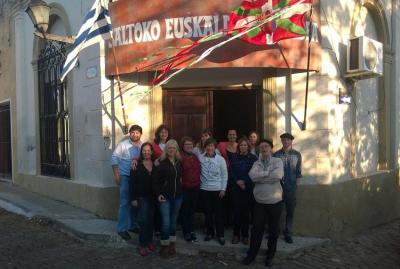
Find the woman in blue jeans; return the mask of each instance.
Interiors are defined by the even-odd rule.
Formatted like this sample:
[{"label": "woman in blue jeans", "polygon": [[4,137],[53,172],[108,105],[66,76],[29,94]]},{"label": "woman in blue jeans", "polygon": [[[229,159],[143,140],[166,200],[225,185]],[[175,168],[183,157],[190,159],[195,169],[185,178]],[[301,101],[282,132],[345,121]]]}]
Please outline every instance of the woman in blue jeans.
[{"label": "woman in blue jeans", "polygon": [[162,258],[166,258],[171,255],[176,255],[176,250],[175,246],[176,240],[176,224],[177,218],[182,202],[182,174],[181,157],[179,153],[179,148],[178,143],[174,140],[169,140],[167,143],[164,151],[160,158],[160,164],[156,168],[153,175],[153,186],[158,201],[161,214],[162,223],[161,230],[161,246],[160,255]]},{"label": "woman in blue jeans", "polygon": [[154,211],[156,202],[152,182],[152,175],[154,163],[153,164],[154,158],[152,145],[149,142],[142,144],[139,159],[135,170],[131,170],[130,179],[130,188],[131,202],[132,206],[138,209],[138,222],[140,227],[139,234],[139,254],[142,256],[146,256],[151,252],[153,252],[157,249],[153,243],[153,229]]}]

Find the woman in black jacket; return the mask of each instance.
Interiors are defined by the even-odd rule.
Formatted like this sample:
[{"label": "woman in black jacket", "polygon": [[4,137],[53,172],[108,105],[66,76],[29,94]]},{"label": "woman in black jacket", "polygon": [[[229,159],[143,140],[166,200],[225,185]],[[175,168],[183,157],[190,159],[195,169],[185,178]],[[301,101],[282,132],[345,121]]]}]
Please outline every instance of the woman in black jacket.
[{"label": "woman in black jacket", "polygon": [[132,206],[138,208],[138,222],[140,227],[139,234],[139,252],[141,256],[147,256],[151,252],[156,250],[155,246],[153,243],[153,225],[154,211],[156,203],[152,181],[153,164],[154,158],[152,145],[148,142],[141,145],[140,158],[138,161],[136,169],[131,171],[130,178],[131,176],[130,192],[131,196]]},{"label": "woman in black jacket", "polygon": [[161,234],[161,245],[160,256],[164,258],[176,254],[175,244],[176,240],[176,224],[177,218],[182,202],[182,174],[181,157],[179,153],[179,146],[175,140],[169,140],[167,143],[164,151],[160,158],[160,165],[156,167],[153,177],[153,184],[156,196],[159,203],[162,221]]},{"label": "woman in black jacket", "polygon": [[254,184],[251,180],[248,174],[257,158],[256,156],[250,153],[250,143],[248,139],[244,137],[238,141],[237,153],[232,155],[231,160],[230,174],[232,179],[231,194],[231,200],[233,208],[234,222],[234,227],[232,244],[237,244],[240,240],[240,236],[244,245],[248,245],[250,215],[254,204],[253,192]]}]

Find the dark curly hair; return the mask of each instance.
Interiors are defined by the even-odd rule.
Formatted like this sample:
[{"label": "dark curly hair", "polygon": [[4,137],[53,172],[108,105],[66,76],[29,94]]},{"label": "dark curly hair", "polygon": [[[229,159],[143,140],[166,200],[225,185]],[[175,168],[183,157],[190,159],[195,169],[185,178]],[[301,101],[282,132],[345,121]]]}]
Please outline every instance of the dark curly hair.
[{"label": "dark curly hair", "polygon": [[171,134],[169,129],[166,124],[162,124],[156,129],[155,133],[155,137],[154,142],[158,145],[160,143],[161,137],[160,139],[160,134],[162,130],[166,130],[168,132],[168,136],[166,141],[167,141],[171,138]]},{"label": "dark curly hair", "polygon": [[140,156],[138,161],[141,162],[144,160],[143,153],[142,154],[143,149],[145,146],[149,146],[151,150],[151,160],[154,161],[155,159],[153,148],[152,144],[150,142],[146,142],[142,144],[140,150]]}]

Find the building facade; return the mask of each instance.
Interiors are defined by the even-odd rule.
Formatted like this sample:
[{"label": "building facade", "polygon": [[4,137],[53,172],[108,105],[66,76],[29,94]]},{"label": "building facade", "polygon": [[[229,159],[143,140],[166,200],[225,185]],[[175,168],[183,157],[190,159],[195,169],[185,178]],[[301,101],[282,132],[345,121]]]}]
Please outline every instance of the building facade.
[{"label": "building facade", "polygon": [[[224,139],[226,129],[233,126],[242,135],[254,130],[273,139],[279,148],[279,134],[289,130],[295,137],[294,147],[303,154],[303,177],[299,184],[294,230],[297,234],[339,238],[399,217],[400,209],[399,158],[400,148],[399,134],[400,54],[399,50],[400,36],[395,30],[400,24],[400,8],[397,0],[334,1],[314,1],[314,20],[318,28],[313,45],[313,71],[310,76],[305,131],[302,127],[305,105],[306,74],[303,54],[297,53],[302,49],[290,47],[284,50],[289,60],[289,69],[276,49],[271,51],[249,50],[238,57],[233,46],[224,51],[237,55],[231,59],[208,59],[206,64],[185,71],[161,87],[154,89],[149,85],[155,74],[154,70],[136,73],[128,50],[155,50],[152,39],[145,42],[130,42],[129,36],[120,36],[116,54],[129,58],[120,75],[125,114],[124,120],[116,77],[109,62],[111,50],[108,43],[93,46],[81,52],[78,65],[62,84],[56,79],[69,45],[44,40],[33,35],[34,28],[25,11],[29,1],[5,1],[10,12],[3,12],[1,17],[1,74],[0,109],[3,102],[10,103],[11,119],[12,182],[19,186],[88,210],[106,218],[116,217],[118,205],[118,190],[114,183],[109,160],[114,147],[123,137],[124,125],[139,124],[144,128],[143,140],[151,140],[158,124],[165,123],[171,127],[174,137],[179,138],[188,134],[197,139],[202,128],[211,128],[218,139]],[[356,81],[346,78],[347,41],[354,36],[367,36],[383,43],[384,76]],[[93,3],[83,0],[79,1],[46,1],[52,7],[48,34],[72,35],[77,33],[85,15]],[[156,1],[146,1],[147,8],[164,11],[159,14],[133,12],[142,1],[119,0],[112,4],[110,10],[114,22],[118,5],[130,12],[128,23],[152,21],[156,18],[174,18],[185,16],[174,9],[160,9]],[[351,97],[351,104],[341,104],[338,97],[344,92]],[[225,1],[227,11],[242,1]],[[190,1],[170,1],[169,5],[184,3],[190,6]],[[114,24],[114,36],[117,40],[116,27],[123,27]]]}]

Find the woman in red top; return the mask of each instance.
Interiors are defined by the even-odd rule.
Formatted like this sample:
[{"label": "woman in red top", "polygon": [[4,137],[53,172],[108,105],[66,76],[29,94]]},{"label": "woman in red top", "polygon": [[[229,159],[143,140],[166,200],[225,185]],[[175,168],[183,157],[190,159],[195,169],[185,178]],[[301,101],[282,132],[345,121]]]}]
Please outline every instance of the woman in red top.
[{"label": "woman in red top", "polygon": [[219,143],[217,148],[219,151],[222,157],[224,157],[225,160],[227,164],[228,170],[230,167],[230,159],[233,154],[236,153],[237,149],[237,141],[236,143],[237,137],[237,133],[235,129],[229,129],[227,135],[228,142],[221,142]]},{"label": "woman in red top", "polygon": [[181,210],[182,223],[182,227],[185,240],[189,242],[195,242],[197,238],[194,232],[194,214],[196,209],[199,192],[200,182],[200,163],[198,159],[194,153],[193,155],[193,147],[194,141],[189,137],[184,137],[181,142],[181,146],[182,152],[181,151],[182,163],[182,176],[183,198],[183,202]]},{"label": "woman in red top", "polygon": [[227,136],[228,141],[220,142],[218,145],[217,149],[225,160],[227,166],[228,172],[228,180],[225,198],[223,202],[224,203],[225,217],[225,224],[232,225],[233,213],[233,209],[230,202],[232,198],[232,189],[235,183],[234,182],[230,171],[231,167],[231,159],[233,155],[237,152],[237,147],[238,143],[236,142],[237,138],[237,133],[235,129],[231,128],[232,129],[228,129]]},{"label": "woman in red top", "polygon": [[[164,151],[167,141],[171,139],[171,137],[169,129],[165,124],[162,124],[156,129],[154,142],[152,144],[153,150],[153,154],[155,159],[155,166],[159,166],[159,160],[161,156]],[[154,217],[154,227],[156,235],[160,234],[161,226],[161,217],[160,212],[158,207],[156,207],[156,211]]]},{"label": "woman in red top", "polygon": [[165,148],[166,142],[171,138],[169,129],[166,125],[162,124],[156,129],[154,142],[152,144],[153,149],[155,158],[158,159],[162,154]]}]

